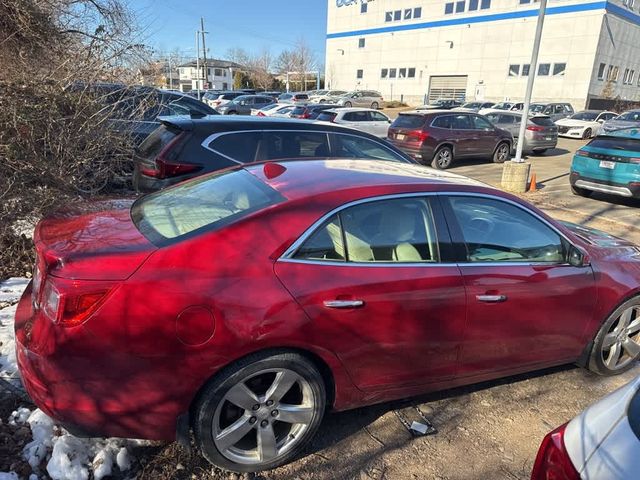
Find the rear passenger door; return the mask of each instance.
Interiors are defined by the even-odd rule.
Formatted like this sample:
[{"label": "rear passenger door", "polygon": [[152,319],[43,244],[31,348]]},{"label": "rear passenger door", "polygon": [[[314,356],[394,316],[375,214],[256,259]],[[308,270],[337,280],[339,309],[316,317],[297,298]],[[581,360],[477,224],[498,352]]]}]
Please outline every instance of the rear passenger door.
[{"label": "rear passenger door", "polygon": [[453,128],[452,132],[455,145],[454,156],[472,156],[477,155],[478,150],[477,143],[479,139],[471,118],[469,114],[455,114],[452,120]]},{"label": "rear passenger door", "polygon": [[479,139],[475,142],[474,149],[475,155],[486,156],[491,155],[497,146],[498,136],[495,127],[488,121],[479,115],[471,115],[471,119],[474,127],[474,138]]},{"label": "rear passenger door", "polygon": [[275,273],[310,318],[307,340],[312,342],[316,339],[340,358],[358,388],[368,391],[396,388],[408,389],[454,377],[465,320],[465,293],[458,267],[448,261],[448,234],[436,197],[413,197],[368,199],[364,203],[339,210],[310,229],[275,265]]},{"label": "rear passenger door", "polygon": [[347,126],[370,133],[372,128],[368,112],[364,111],[352,111],[348,112],[344,112],[341,123]]},{"label": "rear passenger door", "polygon": [[386,138],[388,130],[390,125],[390,119],[383,114],[379,112],[373,111],[369,113],[371,120],[371,128],[370,133],[378,137]]}]

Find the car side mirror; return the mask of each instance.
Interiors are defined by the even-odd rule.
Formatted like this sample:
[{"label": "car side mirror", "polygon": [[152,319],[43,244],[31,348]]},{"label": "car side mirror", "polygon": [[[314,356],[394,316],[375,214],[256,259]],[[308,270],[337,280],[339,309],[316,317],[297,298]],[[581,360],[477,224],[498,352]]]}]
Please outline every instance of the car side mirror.
[{"label": "car side mirror", "polygon": [[601,124],[602,124],[606,121],[603,119],[598,119],[597,122]]},{"label": "car side mirror", "polygon": [[568,256],[568,263],[575,267],[585,267],[590,265],[590,259],[587,253],[583,251],[577,247],[572,244],[569,249]]},{"label": "car side mirror", "polygon": [[388,123],[391,124],[392,122],[392,120],[390,119],[388,119]]}]

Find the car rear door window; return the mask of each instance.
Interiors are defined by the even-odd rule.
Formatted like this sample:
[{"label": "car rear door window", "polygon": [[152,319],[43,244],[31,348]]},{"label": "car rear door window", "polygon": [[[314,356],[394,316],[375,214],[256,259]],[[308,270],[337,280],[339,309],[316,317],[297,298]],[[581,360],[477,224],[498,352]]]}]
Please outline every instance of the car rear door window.
[{"label": "car rear door window", "polygon": [[528,262],[561,263],[565,261],[565,247],[560,235],[537,217],[514,205],[497,199],[471,196],[450,196],[448,201],[465,245],[467,262]]},{"label": "car rear door window", "polygon": [[441,128],[445,129],[449,129],[453,128],[453,118],[455,118],[451,115],[443,115],[445,116],[440,116],[435,119],[432,124],[433,127]]},{"label": "car rear door window", "polygon": [[454,115],[453,118],[453,129],[460,130],[469,130],[474,129],[473,124],[469,115]]},{"label": "car rear door window", "polygon": [[258,154],[259,160],[272,160],[294,158],[317,157],[324,157],[329,156],[330,152],[327,134],[319,132],[291,131],[264,131],[259,153]]},{"label": "car rear door window", "polygon": [[343,115],[343,120],[350,122],[363,122],[370,121],[370,117],[366,111],[355,111],[353,112],[348,112]]},{"label": "car rear door window", "polygon": [[515,123],[516,123],[516,118],[512,115],[499,115],[499,122],[497,123],[509,125]]},{"label": "car rear door window", "polygon": [[374,201],[348,208],[333,216],[306,240],[296,253],[293,258],[302,259],[357,262],[362,263],[378,262],[391,263],[431,263],[439,261],[439,255],[435,224],[429,200],[424,198],[406,198],[400,199]]},{"label": "car rear door window", "polygon": [[386,122],[389,120],[384,114],[377,112],[369,112],[372,121]]},{"label": "car rear door window", "polygon": [[494,130],[494,128],[489,121],[488,121],[480,116],[475,115],[471,117],[473,121],[474,128],[478,130]]},{"label": "car rear door window", "polygon": [[208,148],[238,163],[248,163],[256,161],[256,151],[262,135],[258,130],[251,132],[242,132],[223,134],[214,139],[208,144]]},{"label": "car rear door window", "polygon": [[553,121],[550,117],[544,116],[537,116],[533,117],[530,117],[529,122],[539,126],[545,126],[549,127],[555,125]]},{"label": "car rear door window", "polygon": [[397,154],[392,150],[388,148],[383,144],[370,139],[354,135],[340,134],[331,134],[331,141],[333,148],[333,156],[343,158],[359,158],[398,161],[406,163],[407,159]]}]

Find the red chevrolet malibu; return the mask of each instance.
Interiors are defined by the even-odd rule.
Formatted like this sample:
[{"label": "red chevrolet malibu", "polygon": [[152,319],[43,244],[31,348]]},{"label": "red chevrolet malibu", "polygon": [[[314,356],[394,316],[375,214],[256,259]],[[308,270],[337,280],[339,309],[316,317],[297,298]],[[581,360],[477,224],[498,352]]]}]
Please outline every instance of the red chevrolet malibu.
[{"label": "red chevrolet malibu", "polygon": [[370,160],[313,160],[248,165],[201,177],[130,202],[120,202],[40,221],[35,233],[37,264],[33,281],[22,298],[16,316],[17,355],[24,383],[35,404],[77,433],[170,440],[187,438],[191,428],[204,457],[223,468],[242,472],[268,469],[292,460],[315,433],[327,408],[342,410],[575,361],[602,375],[627,370],[640,355],[640,252],[635,246],[601,232],[555,221],[524,201],[466,178],[414,165]]}]

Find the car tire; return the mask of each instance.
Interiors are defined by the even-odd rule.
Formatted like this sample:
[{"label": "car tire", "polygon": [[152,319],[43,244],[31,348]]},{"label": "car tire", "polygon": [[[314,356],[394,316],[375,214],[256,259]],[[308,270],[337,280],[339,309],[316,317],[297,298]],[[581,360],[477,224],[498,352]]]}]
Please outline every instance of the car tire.
[{"label": "car tire", "polygon": [[590,197],[592,193],[592,191],[587,189],[582,188],[571,185],[571,190],[573,194],[584,197]]},{"label": "car tire", "polygon": [[[197,446],[208,461],[224,469],[237,472],[254,472],[271,469],[289,462],[299,454],[315,434],[322,420],[326,405],[326,390],[323,377],[312,362],[300,354],[283,351],[277,351],[250,355],[226,368],[209,383],[198,397],[193,410],[193,428]],[[225,438],[237,431],[245,431],[244,435]],[[228,398],[234,398],[234,402],[242,403],[244,407],[232,403]],[[293,423],[294,417],[305,423]],[[271,399],[266,395],[275,388]],[[280,377],[280,391],[275,383]],[[264,439],[260,448],[259,435]],[[281,420],[286,412],[288,420]],[[230,430],[236,424],[235,430]]]},{"label": "car tire", "polygon": [[546,153],[547,149],[534,149],[536,150],[532,150],[533,155],[538,156],[544,155]]},{"label": "car tire", "polygon": [[587,140],[587,139],[591,138],[592,134],[592,132],[591,128],[588,128],[583,132],[582,137],[583,140]]},{"label": "car tire", "polygon": [[493,154],[492,159],[494,163],[503,163],[510,158],[511,149],[509,143],[505,142],[500,142],[497,146]]},{"label": "car tire", "polygon": [[605,376],[617,375],[631,369],[640,357],[640,296],[635,296],[622,304],[612,313],[607,318],[596,335],[588,359],[587,368],[594,373]]},{"label": "car tire", "polygon": [[352,107],[352,103],[348,101],[346,102],[345,102],[343,106],[348,108],[351,107]]},{"label": "car tire", "polygon": [[371,109],[377,110],[379,108],[379,104],[376,102],[372,102],[371,107]]},{"label": "car tire", "polygon": [[443,146],[438,149],[435,154],[432,161],[432,167],[438,169],[442,170],[446,169],[450,167],[453,161],[453,152],[451,148],[447,146]]}]

